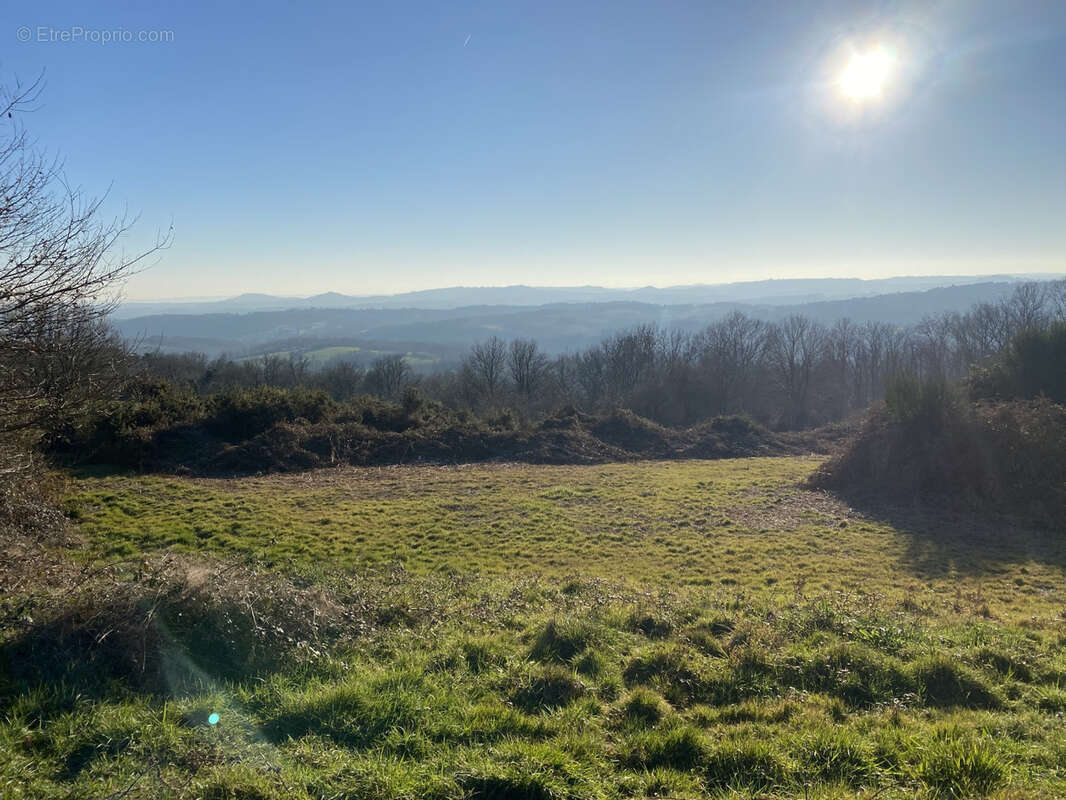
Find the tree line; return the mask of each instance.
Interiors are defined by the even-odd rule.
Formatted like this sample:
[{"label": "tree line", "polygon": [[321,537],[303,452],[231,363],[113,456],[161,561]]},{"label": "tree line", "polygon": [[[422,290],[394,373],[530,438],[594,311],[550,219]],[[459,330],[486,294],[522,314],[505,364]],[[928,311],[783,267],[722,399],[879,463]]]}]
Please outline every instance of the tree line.
[{"label": "tree line", "polygon": [[238,361],[223,357],[210,359],[200,354],[171,355],[152,353],[142,355],[136,367],[156,377],[191,386],[203,394],[256,386],[317,388],[342,401],[363,393],[397,401],[411,386],[446,406],[490,417],[507,411],[527,421],[569,405],[594,413],[621,407],[666,425],[685,426],[722,414],[744,414],[779,429],[797,429],[837,421],[884,398],[887,381],[899,374],[950,380],[966,375],[970,367],[1003,350],[1016,335],[1066,319],[1066,281],[1021,283],[1001,302],[978,304],[966,313],[945,313],[909,326],[841,319],[828,327],[799,314],[774,323],[735,312],[694,333],[647,324],[619,332],[582,351],[551,356],[535,340],[490,338],[474,344],[458,366],[422,376],[414,374],[402,354],[381,356],[365,369],[343,360],[318,369],[302,356],[266,356]]}]

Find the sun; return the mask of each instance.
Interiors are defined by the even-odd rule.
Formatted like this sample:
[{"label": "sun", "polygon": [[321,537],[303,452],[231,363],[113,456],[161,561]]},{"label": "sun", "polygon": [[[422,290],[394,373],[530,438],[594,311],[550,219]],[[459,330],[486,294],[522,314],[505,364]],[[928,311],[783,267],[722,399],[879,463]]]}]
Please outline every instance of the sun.
[{"label": "sun", "polygon": [[878,99],[882,96],[885,86],[891,77],[895,63],[893,56],[881,45],[865,53],[854,53],[839,78],[839,86],[844,95],[850,99],[858,102]]}]

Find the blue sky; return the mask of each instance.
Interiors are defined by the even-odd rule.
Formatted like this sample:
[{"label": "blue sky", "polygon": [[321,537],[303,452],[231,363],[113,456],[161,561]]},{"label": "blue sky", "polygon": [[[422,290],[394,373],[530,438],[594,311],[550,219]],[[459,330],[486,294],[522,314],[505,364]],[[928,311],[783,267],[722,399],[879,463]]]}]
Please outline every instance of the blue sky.
[{"label": "blue sky", "polygon": [[[927,2],[552,2],[392,2],[217,4],[4,3],[0,19],[0,74],[7,83],[46,72],[40,107],[22,120],[40,145],[64,158],[69,179],[92,193],[110,189],[107,207],[141,214],[127,247],[135,250],[173,222],[174,244],[126,289],[130,298],[214,296],[256,291],[286,294],[387,292],[455,285],[661,285],[780,277],[1066,271],[1066,2],[1026,0]],[[842,96],[836,83],[848,54],[888,42],[897,58],[882,99],[858,104]],[[166,42],[86,41],[104,31],[168,31]],[[52,40],[81,27],[80,41]]]}]

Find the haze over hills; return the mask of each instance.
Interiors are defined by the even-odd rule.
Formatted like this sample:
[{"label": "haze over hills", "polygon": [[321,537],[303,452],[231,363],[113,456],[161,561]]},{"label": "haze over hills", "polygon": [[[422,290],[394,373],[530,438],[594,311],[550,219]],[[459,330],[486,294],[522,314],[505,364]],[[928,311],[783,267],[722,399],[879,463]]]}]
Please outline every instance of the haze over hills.
[{"label": "haze over hills", "polygon": [[[846,316],[857,322],[876,321],[906,325],[945,311],[966,311],[976,303],[997,301],[1010,293],[1020,276],[1004,276],[1004,280],[959,283],[915,290],[871,294],[868,290],[924,285],[936,278],[896,278],[883,280],[769,281],[711,287],[674,287],[663,289],[615,290],[598,287],[562,288],[511,287],[433,290],[383,298],[381,306],[344,306],[359,299],[333,294],[307,298],[293,308],[293,299],[250,294],[212,305],[186,304],[187,313],[155,313],[115,320],[118,331],[143,351],[190,352],[239,357],[275,352],[289,353],[347,347],[354,360],[367,360],[383,352],[419,352],[428,363],[454,360],[473,343],[493,336],[534,339],[551,354],[584,348],[615,332],[647,322],[693,332],[735,310],[766,320],[779,320],[798,312],[826,325]],[[481,303],[455,307],[443,305],[478,298],[490,300],[512,299],[511,303]],[[285,308],[261,308],[273,302],[290,304]],[[535,303],[549,297],[566,298],[552,302]],[[660,302],[634,299],[642,297],[658,298]]]},{"label": "haze over hills", "polygon": [[728,302],[775,305],[788,305],[891,293],[920,291],[940,287],[972,284],[1054,279],[1061,275],[1042,274],[1019,274],[955,276],[906,276],[867,280],[854,278],[776,279],[730,283],[620,289],[597,286],[541,287],[525,285],[439,288],[388,295],[348,295],[330,292],[304,297],[277,296],[259,293],[245,293],[235,297],[210,300],[188,300],[128,301],[121,304],[113,316],[118,319],[160,314],[244,313],[258,311],[316,308],[394,308],[449,309],[480,305],[535,306],[557,303],[635,302],[662,305],[691,305]]}]

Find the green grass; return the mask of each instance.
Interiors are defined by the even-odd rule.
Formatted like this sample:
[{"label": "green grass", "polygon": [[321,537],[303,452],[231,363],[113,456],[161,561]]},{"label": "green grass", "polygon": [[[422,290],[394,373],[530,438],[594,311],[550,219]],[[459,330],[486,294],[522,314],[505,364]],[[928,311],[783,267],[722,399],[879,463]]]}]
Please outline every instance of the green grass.
[{"label": "green grass", "polygon": [[331,347],[318,348],[307,352],[303,355],[313,361],[326,361],[337,356],[350,355],[354,353],[361,352],[362,348],[355,346],[335,346]]},{"label": "green grass", "polygon": [[863,514],[822,492],[802,490],[796,486],[819,462],[811,457],[713,461],[651,462],[589,466],[488,465],[453,467],[344,468],[313,473],[230,480],[198,480],[164,477],[108,477],[77,480],[64,503],[97,555],[112,558],[168,548],[253,559],[284,569],[304,569],[324,564],[347,569],[401,562],[407,571],[594,576],[670,585],[721,586],[786,600],[794,595],[841,591],[883,596],[885,604],[906,603],[940,612],[978,612],[1001,620],[1053,622],[1066,606],[1058,594],[1066,561],[1066,541],[998,526],[982,534],[972,520],[916,514],[902,520]]},{"label": "green grass", "polygon": [[[0,687],[0,797],[251,798],[606,798],[645,797],[796,798],[1052,798],[1066,796],[1066,660],[1062,593],[1066,583],[1060,545],[1025,530],[1001,529],[994,537],[975,520],[892,510],[865,513],[796,485],[818,462],[806,458],[571,467],[492,466],[355,469],[229,481],[114,476],[73,479],[65,502],[83,541],[70,555],[86,563],[131,558],[112,579],[146,599],[114,607],[157,618],[167,665],[153,687],[76,666],[88,654],[70,650],[67,674],[40,684],[45,671],[5,664]],[[235,620],[255,620],[279,658],[248,654],[245,676],[235,673],[226,637]],[[96,631],[120,630],[92,579],[52,595],[57,608],[79,597]],[[44,606],[23,613],[38,619],[8,629],[0,664],[50,615]],[[189,577],[172,585],[154,578],[151,564],[160,559],[187,566]],[[314,622],[296,631],[287,591]],[[221,560],[213,573],[195,565],[205,552]],[[111,632],[87,648],[106,649],[120,634]],[[226,662],[228,679],[202,666]],[[339,625],[351,635],[317,633]]]}]

